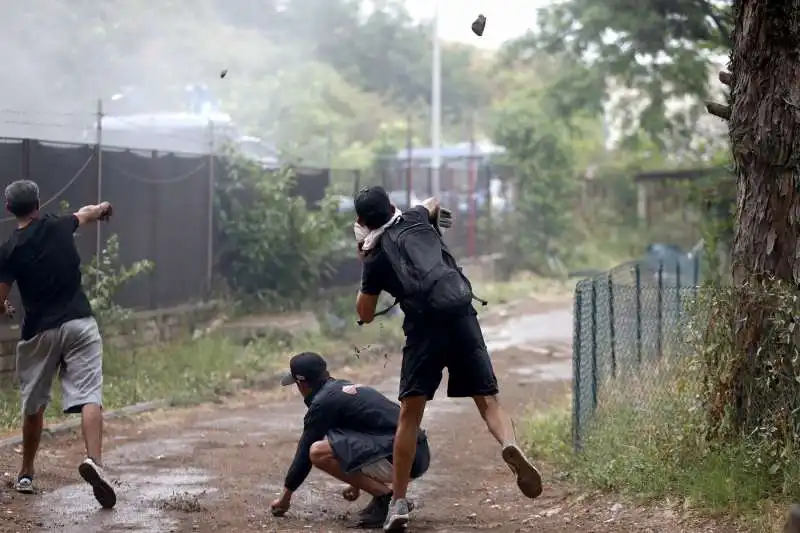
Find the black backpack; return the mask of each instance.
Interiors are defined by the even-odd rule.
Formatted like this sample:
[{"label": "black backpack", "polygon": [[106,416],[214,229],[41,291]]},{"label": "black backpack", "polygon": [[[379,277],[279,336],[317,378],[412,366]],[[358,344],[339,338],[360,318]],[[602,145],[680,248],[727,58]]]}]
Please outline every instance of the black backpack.
[{"label": "black backpack", "polygon": [[380,240],[380,246],[390,263],[403,288],[402,306],[405,313],[428,314],[457,314],[464,311],[471,303],[473,296],[471,284],[457,264],[437,229],[427,221],[414,221],[402,216],[399,221],[385,230]]}]

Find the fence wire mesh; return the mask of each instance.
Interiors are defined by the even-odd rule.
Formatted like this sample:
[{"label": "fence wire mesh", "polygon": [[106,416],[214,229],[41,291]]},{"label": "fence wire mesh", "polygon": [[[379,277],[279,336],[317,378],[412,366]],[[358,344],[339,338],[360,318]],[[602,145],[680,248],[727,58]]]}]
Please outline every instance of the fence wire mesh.
[{"label": "fence wire mesh", "polygon": [[698,291],[699,265],[696,256],[692,261],[653,265],[642,262],[626,263],[598,276],[580,281],[576,287],[574,301],[573,377],[573,443],[576,449],[581,449],[583,438],[598,411],[608,401],[623,402],[627,408],[646,412],[659,408],[657,397],[651,393],[656,386],[664,387],[664,380],[670,379],[671,362],[687,353],[686,328],[688,313]]}]

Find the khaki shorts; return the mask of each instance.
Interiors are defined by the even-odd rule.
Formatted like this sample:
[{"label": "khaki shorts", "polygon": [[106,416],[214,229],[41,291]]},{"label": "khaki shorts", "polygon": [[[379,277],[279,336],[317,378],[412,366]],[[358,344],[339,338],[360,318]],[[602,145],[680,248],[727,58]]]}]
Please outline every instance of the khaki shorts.
[{"label": "khaki shorts", "polygon": [[386,484],[392,483],[393,465],[386,459],[381,459],[381,460],[373,463],[361,468],[360,472],[373,479]]},{"label": "khaki shorts", "polygon": [[23,416],[31,416],[47,406],[51,399],[52,384],[57,374],[60,374],[63,409],[65,413],[79,413],[83,405],[90,404],[102,405],[102,341],[97,323],[94,318],[89,317],[66,322],[57,328],[44,331],[29,340],[20,341],[17,346],[17,374],[20,384],[22,411]]}]

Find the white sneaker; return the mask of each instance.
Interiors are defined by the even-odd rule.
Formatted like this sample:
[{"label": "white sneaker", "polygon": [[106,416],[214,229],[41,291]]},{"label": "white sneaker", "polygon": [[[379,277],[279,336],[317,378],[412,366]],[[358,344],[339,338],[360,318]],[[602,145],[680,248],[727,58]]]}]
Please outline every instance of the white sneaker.
[{"label": "white sneaker", "polygon": [[14,486],[15,490],[19,493],[26,494],[33,494],[35,491],[33,484],[33,479],[29,476],[20,476]]},{"label": "white sneaker", "polygon": [[103,508],[110,509],[115,506],[117,498],[114,490],[111,485],[106,479],[102,468],[98,465],[90,458],[86,458],[81,464],[78,469],[81,476],[86,482],[92,486],[95,498]]}]

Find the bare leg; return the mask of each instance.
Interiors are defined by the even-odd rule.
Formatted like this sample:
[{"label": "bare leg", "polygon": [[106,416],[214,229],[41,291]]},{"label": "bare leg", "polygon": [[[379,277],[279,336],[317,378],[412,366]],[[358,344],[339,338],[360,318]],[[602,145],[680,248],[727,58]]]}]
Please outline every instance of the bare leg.
[{"label": "bare leg", "polygon": [[25,416],[22,430],[23,442],[22,447],[23,451],[22,456],[22,464],[19,475],[32,477],[34,474],[34,462],[40,443],[43,428],[45,407],[42,407],[36,414]]},{"label": "bare leg", "polygon": [[401,408],[395,437],[393,453],[393,480],[392,485],[394,492],[394,499],[398,500],[406,498],[407,489],[410,482],[411,470],[416,453],[417,437],[427,401],[426,396],[414,396],[401,399]]},{"label": "bare leg", "polygon": [[511,420],[500,404],[497,395],[491,396],[477,396],[473,398],[477,407],[489,430],[502,447],[502,457],[517,478],[517,484],[523,494],[530,498],[537,498],[542,492],[542,482],[541,475],[532,463],[528,460],[523,451],[516,443]]},{"label": "bare leg", "polygon": [[800,505],[795,504],[792,508],[785,524],[784,529],[785,533],[800,533]]},{"label": "bare leg", "polygon": [[87,454],[95,463],[102,466],[102,447],[103,425],[103,416],[101,406],[93,403],[83,405],[81,410],[82,422],[81,426]]},{"label": "bare leg", "polygon": [[383,496],[389,494],[391,491],[386,485],[360,472],[356,473],[348,474],[343,471],[327,440],[314,442],[310,450],[310,458],[313,465],[337,479],[366,492],[375,497]]},{"label": "bare leg", "polygon": [[513,429],[510,418],[505,412],[500,403],[496,395],[492,396],[478,396],[472,397],[475,403],[481,416],[484,420],[490,432],[501,445],[509,444],[515,440]]}]

